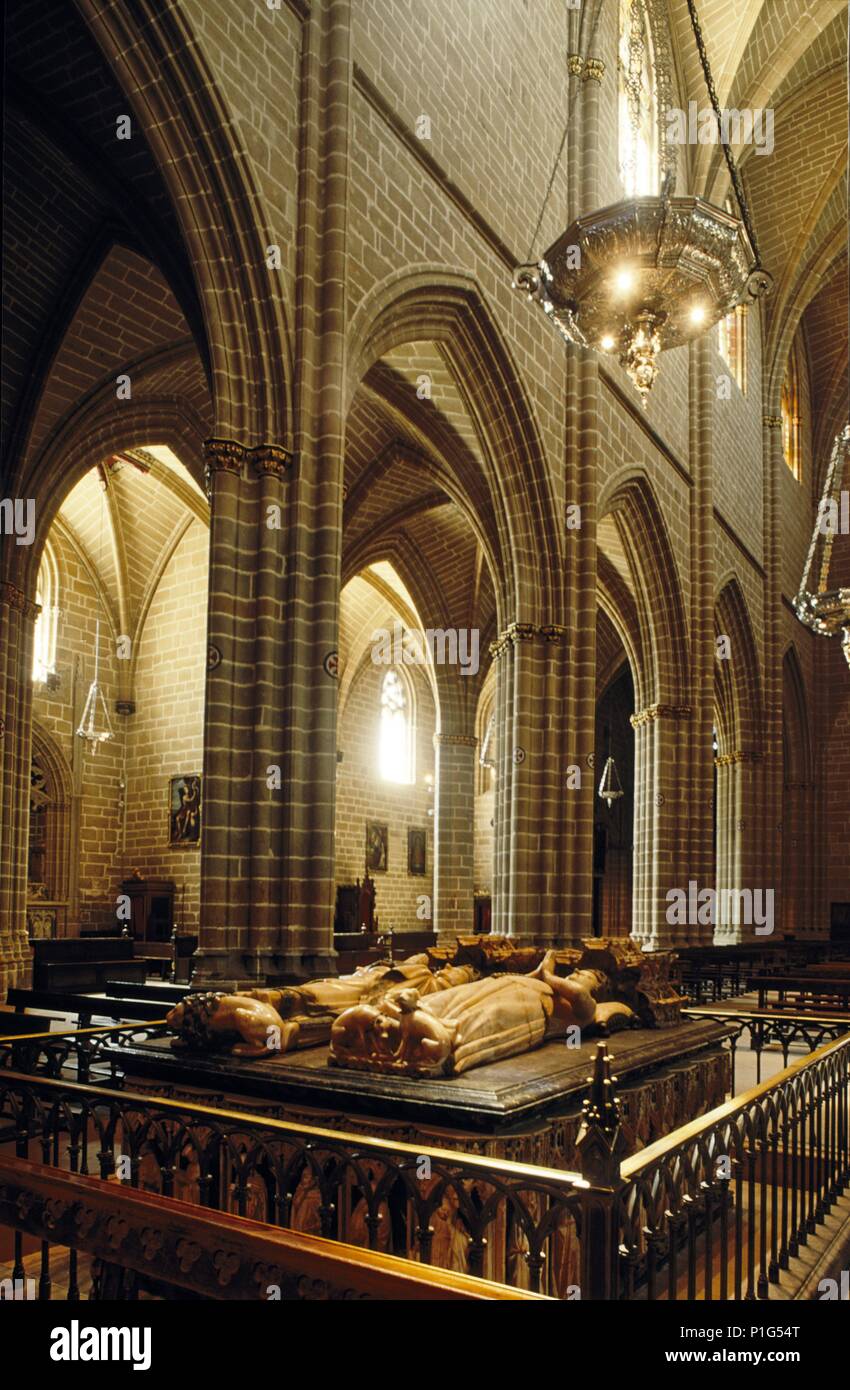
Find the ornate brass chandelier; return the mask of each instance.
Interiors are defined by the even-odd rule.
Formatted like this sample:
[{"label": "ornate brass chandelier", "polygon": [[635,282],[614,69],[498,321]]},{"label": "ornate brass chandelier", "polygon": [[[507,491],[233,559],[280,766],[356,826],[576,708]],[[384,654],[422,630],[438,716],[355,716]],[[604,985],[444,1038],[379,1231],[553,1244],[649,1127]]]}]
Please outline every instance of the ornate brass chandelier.
[{"label": "ornate brass chandelier", "polygon": [[[756,239],[735,159],[727,142],[723,141],[724,154],[743,221],[696,196],[675,196],[675,149],[667,139],[672,70],[664,24],[652,0],[633,0],[628,76],[629,110],[635,136],[640,105],[644,20],[651,25],[655,60],[661,194],[631,197],[575,220],[539,260],[519,266],[513,283],[542,307],[568,342],[617,355],[645,404],[658,374],[659,353],[684,344],[708,330],[741,303],[767,293],[773,280],[760,264]],[[723,121],[693,0],[687,2],[718,132],[722,140]]]},{"label": "ornate brass chandelier", "polygon": [[799,620],[818,635],[828,637],[841,636],[844,655],[850,667],[850,588],[829,588],[829,573],[835,536],[845,528],[844,505],[847,493],[841,489],[845,473],[850,475],[850,425],[846,425],[835,439],[827,471],[824,488],[800,587],[794,602],[795,611]]}]

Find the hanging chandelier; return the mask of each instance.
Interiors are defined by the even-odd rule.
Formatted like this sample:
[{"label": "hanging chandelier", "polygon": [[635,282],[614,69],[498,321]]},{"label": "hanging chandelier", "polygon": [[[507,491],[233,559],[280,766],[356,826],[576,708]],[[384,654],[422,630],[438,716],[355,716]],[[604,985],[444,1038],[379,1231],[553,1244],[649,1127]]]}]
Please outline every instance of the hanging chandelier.
[{"label": "hanging chandelier", "polygon": [[[755,234],[737,167],[728,142],[721,142],[742,220],[696,196],[675,196],[675,148],[667,141],[667,113],[672,82],[669,61],[662,56],[657,115],[661,193],[631,197],[575,220],[539,260],[517,267],[513,282],[544,310],[567,342],[617,356],[646,405],[657,376],[659,353],[685,344],[707,331],[738,305],[768,292],[773,280],[761,266]],[[628,79],[630,119],[635,142],[640,103],[632,94],[640,86],[643,51],[639,22],[650,13],[650,0],[632,0],[632,30]],[[687,2],[718,133],[723,131],[722,117],[693,0]],[[653,26],[656,53],[665,42],[659,24]]]},{"label": "hanging chandelier", "polygon": [[846,520],[841,514],[847,494],[842,488],[845,472],[850,478],[850,424],[835,438],[812,539],[809,549],[800,588],[794,602],[794,609],[799,620],[817,635],[827,637],[841,636],[844,655],[850,667],[850,587],[829,589],[829,572],[835,535],[845,528]]}]

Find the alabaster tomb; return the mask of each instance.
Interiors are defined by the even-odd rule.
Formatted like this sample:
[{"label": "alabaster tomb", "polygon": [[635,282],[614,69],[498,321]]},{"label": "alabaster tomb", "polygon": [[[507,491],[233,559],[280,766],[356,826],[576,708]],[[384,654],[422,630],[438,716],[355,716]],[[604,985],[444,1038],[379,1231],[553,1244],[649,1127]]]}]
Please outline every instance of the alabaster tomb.
[{"label": "alabaster tomb", "polygon": [[[589,939],[581,947],[554,951],[515,946],[505,938],[466,937],[393,964],[386,960],[344,976],[289,987],[189,996],[170,1014],[172,1034],[121,1046],[119,1062],[132,1090],[208,1104],[319,1128],[574,1170],[582,1104],[599,1035],[613,1059],[626,1151],[635,1152],[724,1101],[729,1085],[728,1026],[713,1020],[683,1016],[672,954],[645,955],[631,939]],[[464,1269],[469,1234],[449,1192],[434,1214],[433,1264]],[[298,1230],[321,1235],[322,1192],[308,1164],[292,1193],[291,1224]],[[508,1226],[493,1230],[484,1266],[486,1277],[523,1279],[521,1250]],[[555,1241],[547,1288],[560,1293],[577,1279],[575,1234],[569,1219]],[[354,1244],[370,1241],[365,1203],[354,1200],[340,1236]],[[196,1201],[201,1175],[188,1151],[175,1177],[177,1194]],[[252,1181],[245,1214],[271,1220],[262,1181]],[[388,1197],[377,1241],[381,1249],[395,1218]]]},{"label": "alabaster tomb", "polygon": [[500,937],[463,937],[449,947],[436,947],[398,963],[382,962],[363,967],[348,976],[322,979],[299,986],[189,995],[167,1015],[177,1049],[258,1058],[329,1042],[328,1064],[348,1069],[414,1076],[457,1076],[469,1070],[536,1049],[548,1040],[643,1027],[676,1026],[682,1001],[675,988],[671,953],[646,954],[629,938],[589,939],[581,949],[548,950],[516,946]]}]

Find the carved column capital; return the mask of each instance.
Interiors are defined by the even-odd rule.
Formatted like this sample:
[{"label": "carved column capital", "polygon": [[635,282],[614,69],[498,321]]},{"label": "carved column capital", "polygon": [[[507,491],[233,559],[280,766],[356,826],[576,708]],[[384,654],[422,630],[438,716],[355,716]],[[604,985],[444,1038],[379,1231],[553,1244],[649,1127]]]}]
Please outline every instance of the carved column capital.
[{"label": "carved column capital", "polygon": [[288,449],[279,445],[266,444],[258,446],[250,451],[252,467],[259,476],[274,476],[281,479],[293,463],[293,455]]},{"label": "carved column capital", "polygon": [[602,60],[595,58],[587,58],[585,62],[582,76],[582,80],[586,82],[592,80],[601,84],[605,74],[605,65]]},{"label": "carved column capital", "polygon": [[781,429],[783,424],[781,416],[763,415],[763,424],[766,428]]},{"label": "carved column capital", "polygon": [[581,75],[584,69],[584,61],[581,55],[577,53],[570,53],[567,59],[567,65],[570,75],[577,77]]},{"label": "carved column capital", "polygon": [[223,472],[241,476],[248,453],[247,449],[236,441],[218,438],[210,438],[204,441],[203,449],[205,468],[205,489],[209,497],[212,490],[212,478],[215,473]]},{"label": "carved column capital", "polygon": [[472,735],[444,733],[435,733],[433,736],[433,742],[436,749],[440,746],[458,746],[474,748],[477,747],[478,741],[477,737]]},{"label": "carved column capital", "polygon": [[554,624],[537,625],[539,624],[513,622],[490,645],[490,653],[493,658],[498,658],[510,647],[525,641],[541,640],[548,643],[560,643],[568,640],[568,628]]},{"label": "carved column capital", "polygon": [[242,478],[247,463],[258,477],[276,476],[281,479],[291,466],[293,459],[292,453],[284,446],[276,444],[265,444],[249,447],[230,439],[210,438],[204,442],[206,489],[209,496],[213,474],[224,471]]},{"label": "carved column capital", "polygon": [[33,622],[41,612],[41,605],[31,602],[22,591],[8,581],[3,581],[0,585],[0,602],[14,610],[21,613]]},{"label": "carved column capital", "polygon": [[637,728],[645,724],[654,722],[662,718],[676,720],[687,720],[691,718],[692,708],[688,705],[669,705],[661,703],[654,703],[644,709],[630,716],[630,722],[633,728]]},{"label": "carved column capital", "polygon": [[715,766],[720,767],[742,764],[755,764],[761,761],[761,753],[753,750],[735,750],[735,751],[717,756],[714,760]]}]

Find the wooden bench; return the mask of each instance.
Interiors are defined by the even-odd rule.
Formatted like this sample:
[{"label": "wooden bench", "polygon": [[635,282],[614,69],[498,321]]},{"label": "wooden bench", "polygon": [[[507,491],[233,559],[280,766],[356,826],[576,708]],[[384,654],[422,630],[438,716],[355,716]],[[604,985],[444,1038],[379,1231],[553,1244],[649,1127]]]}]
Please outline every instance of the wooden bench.
[{"label": "wooden bench", "polygon": [[52,1024],[57,1022],[60,1026],[60,1031],[65,1031],[68,1027],[67,1019],[54,1014],[30,1014],[0,1010],[0,1037],[24,1036],[52,1031]]},{"label": "wooden bench", "polygon": [[131,939],[115,935],[111,937],[73,938],[33,941],[33,988],[37,990],[56,991],[68,990],[76,994],[102,989],[107,973],[113,978],[134,982],[144,981],[152,968],[159,968],[161,963],[134,955],[134,944]]},{"label": "wooden bench", "polygon": [[802,971],[791,975],[757,975],[749,977],[748,988],[758,992],[759,1010],[785,1013],[850,1014],[850,978],[821,976]]}]

